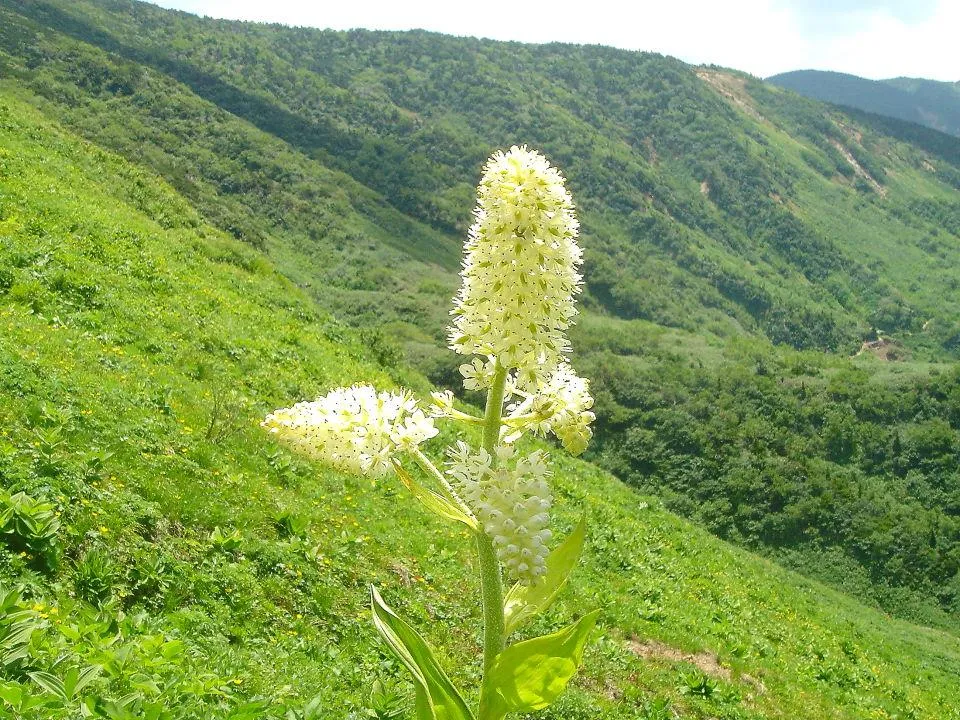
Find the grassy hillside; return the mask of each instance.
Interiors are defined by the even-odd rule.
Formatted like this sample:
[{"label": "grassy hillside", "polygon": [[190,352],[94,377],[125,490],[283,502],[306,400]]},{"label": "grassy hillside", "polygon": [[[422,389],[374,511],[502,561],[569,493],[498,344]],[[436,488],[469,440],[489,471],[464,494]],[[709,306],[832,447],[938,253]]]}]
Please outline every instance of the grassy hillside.
[{"label": "grassy hillside", "polygon": [[[9,90],[0,95],[0,398],[0,502],[14,509],[0,544],[0,584],[15,591],[0,601],[0,703],[17,718],[75,717],[82,707],[94,717],[211,718],[385,716],[409,700],[401,669],[381,649],[366,615],[366,586],[372,581],[439,646],[458,680],[473,677],[478,609],[462,601],[474,578],[472,553],[460,532],[434,521],[397,484],[348,478],[287,455],[256,426],[266,410],[360,378],[386,386],[398,381],[424,391],[426,382],[403,368],[384,368],[354,332],[323,315],[259,253],[208,225],[164,182],[56,126]],[[960,643],[955,636],[899,622],[712,537],[645,500],[594,466],[558,455],[558,531],[586,510],[592,525],[586,562],[538,631],[597,606],[603,611],[583,672],[563,701],[542,718],[685,718],[880,717],[957,718]],[[88,678],[89,683],[58,700],[51,678]],[[387,685],[370,700],[375,677]]]},{"label": "grassy hillside", "polygon": [[826,71],[802,70],[783,73],[767,78],[769,82],[808,97],[918,124],[955,136],[960,136],[960,84],[905,77],[882,80],[871,80],[848,74]]},{"label": "grassy hillside", "polygon": [[960,379],[952,365],[960,348],[960,140],[915,125],[825,106],[730,70],[692,67],[666,57],[594,47],[518,45],[413,33],[326,32],[202,19],[130,1],[32,2],[0,0],[0,68],[8,89],[71,130],[164,178],[204,221],[266,253],[277,268],[338,318],[364,327],[362,340],[377,361],[395,366],[403,355],[436,382],[455,385],[456,362],[442,346],[458,256],[480,164],[491,149],[525,141],[543,150],[567,173],[585,230],[587,309],[575,339],[580,370],[594,377],[602,423],[592,458],[722,536],[765,552],[904,617],[956,630],[960,587],[960,411]]}]

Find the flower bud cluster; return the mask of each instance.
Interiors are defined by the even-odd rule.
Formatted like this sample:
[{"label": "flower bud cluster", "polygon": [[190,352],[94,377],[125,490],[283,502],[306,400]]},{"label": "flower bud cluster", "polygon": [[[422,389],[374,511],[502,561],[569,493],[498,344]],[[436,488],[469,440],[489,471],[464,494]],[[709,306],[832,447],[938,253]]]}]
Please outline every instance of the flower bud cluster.
[{"label": "flower bud cluster", "polygon": [[312,402],[303,402],[268,415],[261,425],[290,447],[309,456],[326,462],[343,471],[375,477],[382,477],[392,470],[391,457],[399,450],[412,450],[438,433],[433,421],[418,408],[415,400],[407,393],[378,392],[370,385],[358,385],[348,388],[339,388]]},{"label": "flower bud cluster", "polygon": [[[486,165],[480,185],[474,223],[465,246],[461,289],[455,301],[450,339],[452,349],[461,354],[495,357],[503,367],[517,371],[517,381],[524,386],[553,369],[570,349],[565,334],[576,312],[572,295],[580,289],[581,277],[578,271],[582,253],[576,242],[578,223],[562,175],[537,152],[514,146],[506,153],[495,153]],[[464,373],[466,382],[482,388],[485,377],[481,366]]]},{"label": "flower bud cluster", "polygon": [[505,425],[513,431],[506,435],[506,442],[514,442],[528,429],[541,436],[552,432],[559,439],[566,450],[575,455],[584,452],[592,436],[590,425],[596,418],[590,409],[593,405],[587,380],[579,377],[567,363],[561,363],[551,375],[531,393],[514,388],[513,392],[521,399],[508,405]]},{"label": "flower bud cluster", "polygon": [[593,405],[593,399],[589,392],[588,381],[578,376],[568,364],[564,363],[559,366],[540,393],[533,399],[533,413],[543,418],[536,428],[540,433],[553,432],[567,451],[574,455],[578,455],[584,452],[592,436],[590,425],[595,419],[595,414],[589,410]]},{"label": "flower bud cluster", "polygon": [[497,463],[483,448],[474,454],[464,442],[458,442],[457,447],[448,450],[449,459],[447,473],[453,486],[481,523],[484,531],[492,538],[498,558],[510,577],[526,585],[535,584],[546,572],[547,543],[552,536],[548,526],[552,496],[547,480],[549,473],[544,452],[536,451],[527,456],[517,456],[512,445],[502,445],[497,448]]}]

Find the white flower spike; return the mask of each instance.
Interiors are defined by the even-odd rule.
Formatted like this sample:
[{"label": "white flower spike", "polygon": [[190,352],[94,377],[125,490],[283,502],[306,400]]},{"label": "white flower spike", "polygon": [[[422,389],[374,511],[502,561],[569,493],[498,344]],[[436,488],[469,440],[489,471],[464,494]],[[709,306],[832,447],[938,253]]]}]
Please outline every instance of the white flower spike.
[{"label": "white flower spike", "polygon": [[[461,354],[494,357],[508,370],[515,370],[518,386],[527,387],[557,366],[570,349],[565,334],[576,312],[573,295],[581,289],[580,267],[582,252],[576,242],[578,224],[563,176],[538,152],[514,146],[507,153],[497,152],[488,161],[480,184],[474,222],[465,247],[461,289],[455,301],[453,325],[449,332],[451,348]],[[483,388],[483,374],[462,365],[466,385]]]}]

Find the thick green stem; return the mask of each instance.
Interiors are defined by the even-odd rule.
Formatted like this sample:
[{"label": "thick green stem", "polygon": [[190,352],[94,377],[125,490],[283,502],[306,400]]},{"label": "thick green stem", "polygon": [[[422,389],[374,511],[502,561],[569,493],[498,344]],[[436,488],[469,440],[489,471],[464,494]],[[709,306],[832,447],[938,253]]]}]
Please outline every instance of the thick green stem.
[{"label": "thick green stem", "polygon": [[[490,670],[498,654],[503,650],[505,642],[505,627],[503,609],[503,591],[500,566],[492,540],[487,534],[481,532],[476,535],[480,568],[482,597],[484,620],[484,676]],[[499,437],[507,371],[497,362],[493,381],[488,393],[484,419],[483,447],[491,456],[491,462],[495,465],[497,461],[496,448]]]},{"label": "thick green stem", "polygon": [[492,456],[494,464],[498,461],[496,452],[497,442],[500,438],[500,419],[503,415],[503,393],[507,386],[507,369],[501,367],[498,361],[493,372],[493,382],[487,392],[487,408],[483,414],[483,448]]},{"label": "thick green stem", "polygon": [[500,566],[491,537],[480,531],[476,536],[480,569],[484,624],[483,662],[484,676],[489,672],[496,658],[503,649],[505,641],[505,627],[503,609],[503,592]]}]

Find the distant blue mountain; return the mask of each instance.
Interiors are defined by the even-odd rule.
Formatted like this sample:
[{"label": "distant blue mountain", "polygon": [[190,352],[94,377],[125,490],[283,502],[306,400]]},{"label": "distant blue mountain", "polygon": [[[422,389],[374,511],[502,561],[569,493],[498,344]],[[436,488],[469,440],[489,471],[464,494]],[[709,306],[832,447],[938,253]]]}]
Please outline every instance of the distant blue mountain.
[{"label": "distant blue mountain", "polygon": [[876,81],[838,72],[802,70],[779,74],[767,78],[767,82],[789,89],[805,96],[919,124],[960,137],[960,82],[954,83],[904,77]]}]

